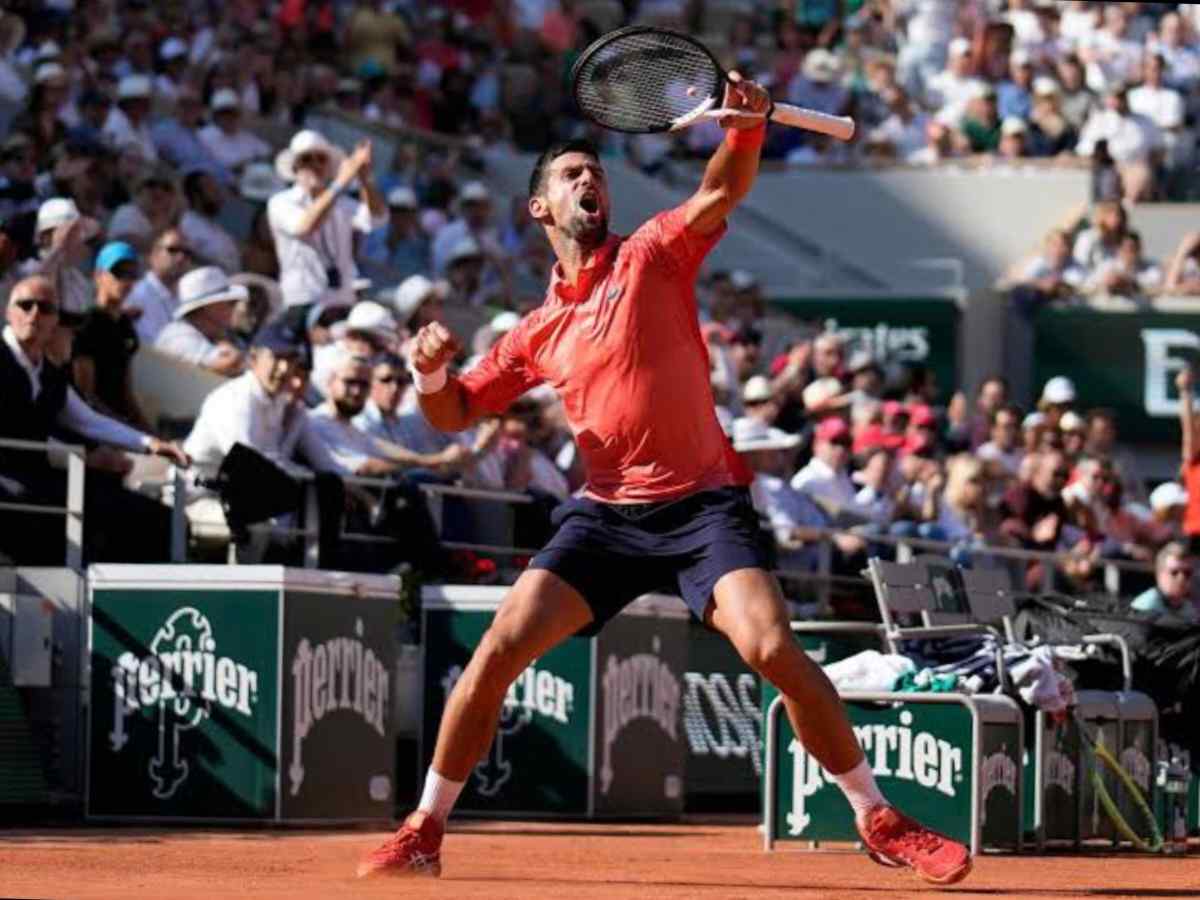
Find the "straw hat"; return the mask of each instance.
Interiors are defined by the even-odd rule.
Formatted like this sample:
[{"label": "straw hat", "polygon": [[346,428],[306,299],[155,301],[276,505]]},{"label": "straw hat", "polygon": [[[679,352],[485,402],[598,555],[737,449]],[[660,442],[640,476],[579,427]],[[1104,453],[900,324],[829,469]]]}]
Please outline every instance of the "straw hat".
[{"label": "straw hat", "polygon": [[232,283],[228,276],[217,266],[207,266],[192,270],[184,275],[178,283],[178,292],[180,303],[175,312],[175,319],[180,320],[191,313],[208,306],[247,299],[250,293],[245,286]]},{"label": "straw hat", "polygon": [[316,152],[324,153],[329,159],[332,170],[336,170],[344,157],[344,152],[315,130],[305,129],[295,133],[288,146],[277,155],[275,161],[275,171],[280,177],[289,182],[295,179],[294,165],[297,158],[307,153]]}]

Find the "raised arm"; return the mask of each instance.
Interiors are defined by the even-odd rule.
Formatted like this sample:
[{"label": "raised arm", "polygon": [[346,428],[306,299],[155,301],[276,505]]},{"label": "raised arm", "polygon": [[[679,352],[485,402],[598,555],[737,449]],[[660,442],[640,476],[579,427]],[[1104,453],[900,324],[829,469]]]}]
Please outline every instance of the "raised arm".
[{"label": "raised arm", "polygon": [[461,347],[450,331],[439,323],[430,323],[420,330],[411,344],[410,359],[422,412],[431,425],[443,432],[460,432],[470,427],[486,413],[480,409],[472,409],[469,396],[457,377],[447,373],[446,368]]},{"label": "raised arm", "polygon": [[1176,379],[1176,384],[1179,394],[1180,421],[1181,427],[1181,459],[1182,465],[1187,466],[1194,460],[1196,451],[1194,430],[1193,395],[1194,378],[1190,367],[1180,371]]},{"label": "raised arm", "polygon": [[772,104],[766,90],[756,83],[744,80],[735,72],[731,72],[723,103],[724,108],[744,110],[757,115],[724,117],[719,122],[727,130],[726,138],[711,157],[698,190],[686,203],[685,221],[689,231],[701,234],[711,233],[721,225],[733,209],[750,190],[757,174],[766,127],[765,118]]},{"label": "raised arm", "polygon": [[[335,205],[339,196],[371,163],[371,146],[369,141],[363,141],[339,165],[335,179],[316,199],[313,203],[304,210],[295,226],[294,233],[297,237],[306,237],[318,228]],[[384,205],[372,186],[367,193],[368,178],[363,178],[363,186],[374,214],[376,206]],[[375,194],[375,202],[371,201],[371,194]]]}]

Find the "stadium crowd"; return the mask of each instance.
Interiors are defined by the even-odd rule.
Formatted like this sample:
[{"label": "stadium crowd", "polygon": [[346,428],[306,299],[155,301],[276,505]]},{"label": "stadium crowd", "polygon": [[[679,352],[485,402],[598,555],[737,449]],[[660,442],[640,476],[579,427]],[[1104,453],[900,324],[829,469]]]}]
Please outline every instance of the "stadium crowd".
[{"label": "stadium crowd", "polygon": [[[401,537],[396,555],[370,557],[372,567],[436,558],[418,483],[440,482],[532,493],[547,508],[583,485],[578,453],[554,391],[540,387],[468,435],[441,435],[421,417],[404,363],[408,340],[423,323],[442,320],[469,341],[461,365],[470,367],[542,297],[554,258],[521,199],[496,196],[483,175],[490,161],[567,135],[593,138],[603,155],[624,154],[649,170],[710,151],[720,134],[698,126],[679,138],[616,139],[570,116],[565,79],[574,58],[597,33],[631,19],[698,23],[721,10],[672,0],[389,2],[24,0],[0,16],[0,292],[5,301],[4,392],[15,399],[0,434],[85,444],[90,503],[107,512],[87,520],[90,558],[164,559],[167,507],[131,488],[145,463],[116,448],[154,453],[189,473],[184,503],[194,535],[228,528],[239,543],[253,543],[222,484],[233,447],[244,444],[292,480],[329,475],[391,479],[390,492],[318,478],[322,522]],[[835,332],[804,336],[773,358],[763,358],[766,305],[751,271],[709,272],[698,289],[718,411],[786,568],[813,569],[820,528],[838,527],[835,568],[856,572],[867,553],[891,553],[891,538],[946,540],[963,564],[983,564],[985,544],[1070,552],[1060,585],[1076,590],[1095,585],[1105,558],[1148,560],[1183,539],[1188,490],[1172,482],[1149,494],[1107,411],[1075,409],[1074,386],[1060,377],[1045,384],[1036,412],[1016,409],[1000,376],[944,406],[931,374],[918,366],[900,370],[846,346]],[[1034,302],[1078,291],[1189,290],[1199,286],[1200,237],[1190,235],[1165,273],[1142,258],[1119,201],[1161,196],[1192,157],[1191,120],[1200,74],[1195,12],[1168,4],[809,1],[793,5],[739,4],[724,42],[725,62],[765,79],[779,98],[859,118],[861,140],[840,150],[800,131],[771,131],[768,155],[793,162],[884,159],[923,163],[971,155],[1085,157],[1108,172],[1090,230],[1052,235],[1045,254],[1020,274]],[[221,381],[178,433],[156,434],[132,385],[139,347]],[[329,110],[394,128],[428,129],[446,139],[398,144],[389,165],[378,167],[370,140],[345,148],[305,120]],[[2,499],[62,503],[62,477],[10,450],[0,457]],[[5,514],[2,549],[24,562],[47,558],[51,530]],[[240,233],[227,212],[235,202],[247,215]],[[258,515],[289,519],[285,502]],[[1043,583],[1033,562],[1028,584]]]}]

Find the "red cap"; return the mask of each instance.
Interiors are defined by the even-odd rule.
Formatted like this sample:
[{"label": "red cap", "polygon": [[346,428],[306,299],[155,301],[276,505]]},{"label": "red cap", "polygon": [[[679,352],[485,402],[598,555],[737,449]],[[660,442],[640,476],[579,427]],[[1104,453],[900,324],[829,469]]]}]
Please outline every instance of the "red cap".
[{"label": "red cap", "polygon": [[905,439],[903,453],[907,455],[911,455],[924,456],[931,453],[934,449],[935,443],[933,439],[927,434],[912,434]]},{"label": "red cap", "polygon": [[814,434],[816,440],[829,442],[849,438],[850,430],[845,420],[839,417],[829,417],[822,420],[816,427]]},{"label": "red cap", "polygon": [[781,353],[772,360],[769,370],[772,377],[778,376],[787,367],[790,358],[788,353]]},{"label": "red cap", "polygon": [[890,400],[884,402],[882,408],[883,416],[888,418],[908,413],[904,406],[900,401]]},{"label": "red cap", "polygon": [[856,455],[875,448],[884,446],[885,435],[881,426],[877,424],[870,424],[858,430],[853,440],[853,450]]},{"label": "red cap", "polygon": [[909,424],[919,427],[936,427],[936,418],[932,410],[928,405],[922,404],[913,404],[909,410]]}]

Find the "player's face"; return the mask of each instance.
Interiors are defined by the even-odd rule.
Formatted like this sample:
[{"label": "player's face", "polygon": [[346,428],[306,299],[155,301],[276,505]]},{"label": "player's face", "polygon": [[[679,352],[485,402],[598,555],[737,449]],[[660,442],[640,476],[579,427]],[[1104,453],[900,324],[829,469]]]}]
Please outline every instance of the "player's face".
[{"label": "player's face", "polygon": [[[607,238],[610,203],[607,182],[603,168],[595,158],[583,153],[567,153],[551,162],[544,198],[536,198],[543,202],[551,223],[570,237],[586,247],[599,246]],[[544,222],[546,216],[538,216]]]}]

